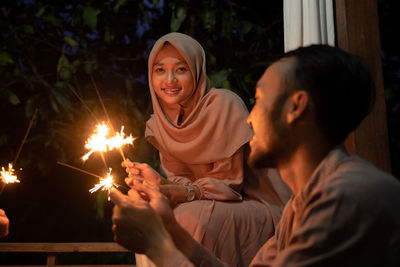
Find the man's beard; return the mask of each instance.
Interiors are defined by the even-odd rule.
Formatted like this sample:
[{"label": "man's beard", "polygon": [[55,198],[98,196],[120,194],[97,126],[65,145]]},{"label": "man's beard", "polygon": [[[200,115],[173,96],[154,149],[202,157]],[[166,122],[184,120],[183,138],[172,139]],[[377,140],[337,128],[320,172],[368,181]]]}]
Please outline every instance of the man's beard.
[{"label": "man's beard", "polygon": [[260,151],[256,151],[253,153],[254,152],[251,153],[249,158],[248,159],[248,164],[252,167],[260,169],[265,168],[276,168],[277,163],[276,160],[276,156],[274,153],[268,152],[267,153]]},{"label": "man's beard", "polygon": [[281,160],[286,154],[288,144],[287,140],[288,132],[287,126],[280,121],[274,121],[273,133],[271,133],[269,142],[268,146],[268,150],[263,151],[260,149],[256,149],[250,153],[250,157],[248,159],[248,164],[255,168],[276,168],[278,164]]},{"label": "man's beard", "polygon": [[271,123],[271,132],[269,137],[269,141],[267,150],[263,151],[259,149],[252,150],[248,159],[248,164],[255,168],[276,168],[278,164],[286,155],[289,150],[289,130],[288,125],[285,124],[285,117],[283,111],[284,104],[288,96],[287,92],[283,92],[278,98],[272,108],[269,119]]}]

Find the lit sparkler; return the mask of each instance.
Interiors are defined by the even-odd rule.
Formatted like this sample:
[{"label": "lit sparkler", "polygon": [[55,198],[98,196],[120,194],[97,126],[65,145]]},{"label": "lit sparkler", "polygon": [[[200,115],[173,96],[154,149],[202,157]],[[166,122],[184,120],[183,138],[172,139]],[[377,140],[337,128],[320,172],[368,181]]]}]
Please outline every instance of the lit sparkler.
[{"label": "lit sparkler", "polygon": [[19,183],[18,177],[16,176],[15,171],[13,167],[12,163],[9,163],[8,168],[8,170],[5,170],[4,166],[0,172],[0,179],[3,183],[3,184],[0,189],[0,194],[2,193],[6,185],[6,184],[13,183]]},{"label": "lit sparkler", "polygon": [[[93,193],[99,190],[100,189],[103,191],[107,191],[109,195],[113,186],[114,187],[118,188],[118,184],[115,184],[113,176],[111,174],[111,168],[109,168],[109,170],[106,176],[106,177],[99,178],[99,183],[89,190],[90,193]],[[108,200],[110,199],[108,196]]]},{"label": "lit sparkler", "polygon": [[99,178],[99,183],[95,185],[92,189],[89,190],[90,193],[93,193],[97,191],[102,188],[103,191],[108,191],[109,194],[112,187],[114,187],[120,189],[124,189],[125,191],[129,190],[129,188],[125,186],[116,184],[112,175],[111,174],[111,168],[109,168],[109,170],[105,178],[99,175],[90,172],[71,165],[58,161],[57,163],[64,166],[95,177]]},{"label": "lit sparkler", "polygon": [[92,153],[96,151],[107,151],[107,136],[109,132],[109,129],[107,125],[103,122],[102,124],[98,124],[96,127],[94,134],[88,139],[84,147],[91,150],[81,158],[86,161]]},{"label": "lit sparkler", "polygon": [[97,125],[94,134],[90,136],[85,145],[85,149],[86,148],[91,150],[82,157],[85,162],[89,158],[92,153],[97,151],[99,152],[103,152],[115,149],[116,148],[120,148],[124,145],[133,143],[134,139],[131,135],[125,138],[125,133],[123,132],[124,126],[121,127],[121,131],[116,133],[114,136],[109,137],[110,130],[108,126],[104,122]]},{"label": "lit sparkler", "polygon": [[7,172],[3,166],[2,169],[0,172],[1,175],[0,176],[1,180],[6,184],[13,183],[17,183],[21,182],[18,179],[18,178],[14,172],[16,171],[14,169],[11,162],[10,164],[9,162],[8,166],[8,170]]}]

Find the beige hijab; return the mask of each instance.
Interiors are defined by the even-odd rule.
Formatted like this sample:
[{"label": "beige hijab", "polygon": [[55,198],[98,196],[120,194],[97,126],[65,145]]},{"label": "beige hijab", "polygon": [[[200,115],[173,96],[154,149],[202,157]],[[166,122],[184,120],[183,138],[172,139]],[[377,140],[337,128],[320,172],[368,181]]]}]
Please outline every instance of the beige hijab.
[{"label": "beige hijab", "polygon": [[[196,40],[185,34],[175,32],[164,35],[154,45],[150,53],[148,61],[148,75],[154,115],[152,114],[146,125],[145,137],[162,153],[166,153],[184,163],[191,164],[206,164],[231,157],[240,147],[251,139],[252,132],[246,121],[248,111],[242,100],[235,94],[228,90],[211,88],[206,72],[205,54],[203,48]],[[189,100],[185,104],[167,105],[160,102],[152,86],[152,70],[156,56],[166,42],[173,46],[184,58],[190,68],[195,83],[193,92]],[[183,121],[178,124],[178,118],[181,113],[185,114]]]}]

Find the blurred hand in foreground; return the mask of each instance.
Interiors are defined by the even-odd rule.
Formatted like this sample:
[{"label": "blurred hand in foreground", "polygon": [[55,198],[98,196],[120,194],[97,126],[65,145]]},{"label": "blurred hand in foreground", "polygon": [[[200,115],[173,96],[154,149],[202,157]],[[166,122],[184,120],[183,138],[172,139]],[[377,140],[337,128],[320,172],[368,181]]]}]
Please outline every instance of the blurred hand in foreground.
[{"label": "blurred hand in foreground", "polygon": [[9,229],[9,219],[8,219],[4,210],[0,209],[0,238],[2,238],[8,235]]}]

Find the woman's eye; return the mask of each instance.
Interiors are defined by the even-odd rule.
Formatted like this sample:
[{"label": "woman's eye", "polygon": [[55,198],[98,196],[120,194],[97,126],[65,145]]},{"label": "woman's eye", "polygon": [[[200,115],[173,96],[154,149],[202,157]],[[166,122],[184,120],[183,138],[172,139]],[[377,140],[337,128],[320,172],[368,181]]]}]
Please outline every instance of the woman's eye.
[{"label": "woman's eye", "polygon": [[157,73],[163,73],[164,71],[164,69],[162,68],[158,68],[154,69],[154,72]]},{"label": "woman's eye", "polygon": [[187,70],[187,68],[185,67],[179,67],[177,70],[177,71],[183,73],[181,72],[186,72]]}]

